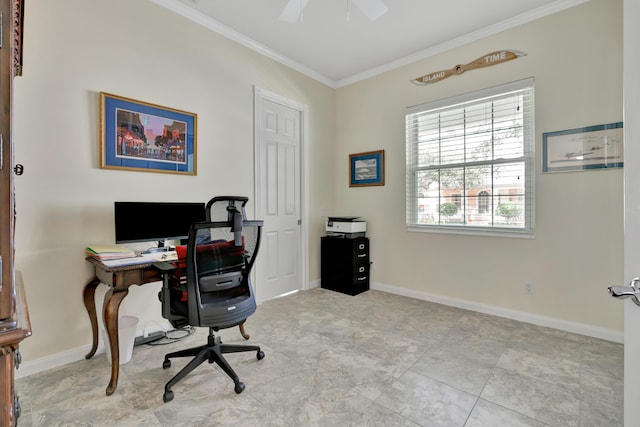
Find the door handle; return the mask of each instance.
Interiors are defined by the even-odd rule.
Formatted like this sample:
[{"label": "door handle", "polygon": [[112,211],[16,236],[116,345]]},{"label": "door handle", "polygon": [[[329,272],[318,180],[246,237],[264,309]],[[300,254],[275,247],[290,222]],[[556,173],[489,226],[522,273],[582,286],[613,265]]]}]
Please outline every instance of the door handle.
[{"label": "door handle", "polygon": [[640,282],[640,278],[636,277],[626,286],[612,286],[608,287],[608,291],[612,297],[621,299],[632,298],[632,300],[636,305],[640,306],[640,288],[636,285]]}]

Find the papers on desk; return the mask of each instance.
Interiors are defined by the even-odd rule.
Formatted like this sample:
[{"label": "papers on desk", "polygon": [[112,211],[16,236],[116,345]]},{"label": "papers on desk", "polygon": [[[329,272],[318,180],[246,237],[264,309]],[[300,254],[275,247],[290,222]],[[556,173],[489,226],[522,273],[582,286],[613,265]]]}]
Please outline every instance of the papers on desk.
[{"label": "papers on desk", "polygon": [[166,251],[162,252],[158,252],[145,254],[135,255],[133,257],[121,258],[106,260],[100,260],[103,264],[109,267],[117,267],[140,264],[148,264],[156,262],[172,262],[177,260],[177,255],[176,251]]},{"label": "papers on desk", "polygon": [[136,253],[128,248],[120,246],[114,245],[93,245],[85,248],[85,253],[89,256],[102,261],[114,259],[128,258],[135,257]]},{"label": "papers on desk", "polygon": [[117,267],[166,261],[170,262],[178,260],[176,251],[164,251],[151,253],[137,254],[133,251],[125,247],[113,245],[94,245],[84,249],[87,255],[99,261],[108,267]]},{"label": "papers on desk", "polygon": [[135,255],[132,257],[103,260],[100,260],[105,266],[110,267],[119,267],[132,265],[143,264],[150,264],[157,261],[157,260],[149,254],[144,255]]}]

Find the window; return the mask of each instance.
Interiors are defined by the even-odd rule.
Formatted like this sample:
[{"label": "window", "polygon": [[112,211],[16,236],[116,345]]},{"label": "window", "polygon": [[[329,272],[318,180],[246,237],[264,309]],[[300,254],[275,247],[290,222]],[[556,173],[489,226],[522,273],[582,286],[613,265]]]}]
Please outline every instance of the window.
[{"label": "window", "polygon": [[462,198],[461,194],[457,193],[459,194],[453,194],[452,197],[452,201],[455,205],[456,203],[457,208],[460,209],[462,205]]},{"label": "window", "polygon": [[406,209],[407,225],[414,230],[461,230],[497,233],[531,234],[533,230],[533,182],[534,106],[533,79],[527,79],[461,96],[408,108],[406,115]]},{"label": "window", "polygon": [[477,206],[477,212],[480,214],[484,214],[490,212],[491,203],[491,199],[488,192],[484,190],[483,190],[478,193]]}]

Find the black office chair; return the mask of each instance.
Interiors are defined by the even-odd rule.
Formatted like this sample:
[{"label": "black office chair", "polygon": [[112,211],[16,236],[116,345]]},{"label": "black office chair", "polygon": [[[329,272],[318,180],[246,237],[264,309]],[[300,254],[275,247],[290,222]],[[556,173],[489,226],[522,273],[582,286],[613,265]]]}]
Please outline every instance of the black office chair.
[{"label": "black office chair", "polygon": [[231,203],[227,208],[228,216],[225,221],[212,221],[196,223],[191,226],[186,247],[186,255],[183,260],[185,248],[177,247],[179,260],[176,264],[159,263],[155,265],[163,271],[163,285],[160,295],[162,303],[162,315],[176,327],[188,326],[209,327],[208,344],[164,355],[163,369],[171,367],[171,357],[195,357],[166,384],[163,399],[165,403],[171,401],[175,397],[171,388],[188,374],[205,361],[218,364],[234,381],[236,393],[240,393],[246,388],[222,354],[250,351],[256,351],[258,361],[265,357],[259,346],[224,344],[214,333],[221,329],[233,327],[242,324],[257,308],[250,279],[250,275],[260,244],[262,221],[246,221],[242,211]]},{"label": "black office chair", "polygon": [[[247,218],[245,208],[248,201],[248,197],[236,196],[216,196],[208,201],[206,205],[206,221],[233,221],[233,212],[238,211],[241,213],[243,218]],[[246,340],[250,339],[250,335],[246,331],[244,325],[246,324],[243,322],[238,325],[240,333]]]}]

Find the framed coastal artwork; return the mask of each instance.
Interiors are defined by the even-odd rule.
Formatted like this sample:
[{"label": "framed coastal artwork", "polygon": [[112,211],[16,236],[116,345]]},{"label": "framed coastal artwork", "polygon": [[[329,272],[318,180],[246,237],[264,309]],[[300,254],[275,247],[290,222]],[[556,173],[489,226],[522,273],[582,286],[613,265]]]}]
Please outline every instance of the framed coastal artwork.
[{"label": "framed coastal artwork", "polygon": [[349,183],[350,187],[377,186],[384,186],[384,150],[373,151],[353,154],[349,154],[349,161],[350,179]]},{"label": "framed coastal artwork", "polygon": [[623,167],[623,122],[607,124],[543,133],[543,157],[542,172],[565,172],[597,169],[618,168]]}]

